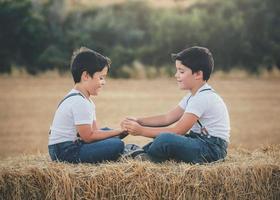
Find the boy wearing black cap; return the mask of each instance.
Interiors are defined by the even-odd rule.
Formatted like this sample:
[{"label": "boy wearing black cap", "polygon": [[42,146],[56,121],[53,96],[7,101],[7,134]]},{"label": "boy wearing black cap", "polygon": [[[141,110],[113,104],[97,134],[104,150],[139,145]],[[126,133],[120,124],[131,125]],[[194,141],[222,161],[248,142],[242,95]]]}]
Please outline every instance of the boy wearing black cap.
[{"label": "boy wearing black cap", "polygon": [[[154,138],[152,142],[143,147],[144,157],[146,156],[153,161],[158,162],[169,160],[181,161],[189,163],[203,163],[217,161],[226,157],[230,133],[230,123],[227,108],[223,100],[212,88],[207,82],[214,68],[214,61],[211,53],[207,48],[195,46],[184,50],[176,54],[171,54],[176,63],[176,72],[175,76],[180,89],[191,91],[180,102],[177,106],[166,114],[149,117],[139,118],[128,118],[123,121],[121,125],[125,129],[132,135],[137,135]],[[172,126],[168,125],[175,124]]]}]

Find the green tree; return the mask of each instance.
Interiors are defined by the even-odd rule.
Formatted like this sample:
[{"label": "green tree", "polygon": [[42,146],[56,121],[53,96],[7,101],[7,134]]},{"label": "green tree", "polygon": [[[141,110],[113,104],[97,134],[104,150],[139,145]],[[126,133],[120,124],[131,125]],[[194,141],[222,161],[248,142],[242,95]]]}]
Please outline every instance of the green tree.
[{"label": "green tree", "polygon": [[42,41],[44,41],[44,36],[45,28],[42,22],[43,20],[39,17],[32,13],[32,3],[28,0],[17,1],[15,0],[2,0],[0,3],[0,41],[2,45],[0,52],[1,59],[0,64],[0,68],[1,72],[11,72],[11,65],[13,64],[26,67],[30,73],[35,73],[34,67],[36,63],[34,59],[39,56],[42,48]]}]

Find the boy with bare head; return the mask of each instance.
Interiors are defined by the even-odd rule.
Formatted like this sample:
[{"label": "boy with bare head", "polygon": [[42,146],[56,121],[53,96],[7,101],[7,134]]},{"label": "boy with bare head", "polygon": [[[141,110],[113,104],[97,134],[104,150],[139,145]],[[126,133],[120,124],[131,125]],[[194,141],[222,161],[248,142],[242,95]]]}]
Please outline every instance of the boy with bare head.
[{"label": "boy with bare head", "polygon": [[106,84],[105,80],[110,66],[110,59],[88,48],[83,47],[74,52],[71,61],[71,71],[75,85],[60,103],[57,109],[50,129],[49,140],[49,153],[52,160],[65,161],[73,163],[84,162],[93,163],[100,162],[104,160],[116,160],[120,155],[123,152],[124,146],[123,142],[117,137],[123,133],[123,130],[118,130],[98,129],[94,102],[90,98],[90,96],[97,96],[102,88]]}]

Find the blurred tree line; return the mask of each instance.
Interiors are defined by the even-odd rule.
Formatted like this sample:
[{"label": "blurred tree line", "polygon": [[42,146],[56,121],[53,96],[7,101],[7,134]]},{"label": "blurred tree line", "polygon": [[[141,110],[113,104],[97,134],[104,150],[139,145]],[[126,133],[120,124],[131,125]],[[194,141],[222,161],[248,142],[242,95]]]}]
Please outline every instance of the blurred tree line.
[{"label": "blurred tree line", "polygon": [[32,74],[51,69],[57,69],[62,72],[69,69],[69,61],[73,50],[81,46],[86,46],[102,53],[111,58],[114,63],[110,74],[114,77],[123,77],[127,76],[122,69],[123,65],[129,66],[136,60],[142,63],[147,67],[156,66],[157,70],[165,66],[172,66],[170,54],[194,45],[205,46],[211,50],[214,56],[216,68],[227,71],[234,67],[242,68],[252,72],[257,72],[262,68],[270,69],[274,66],[280,67],[280,4],[278,0],[214,0],[207,3],[196,3],[186,8],[152,8],[143,1],[126,1],[125,3],[103,7],[93,7],[81,9],[73,9],[67,12],[65,10],[64,0],[0,0],[0,73],[10,73],[13,66],[25,69]]}]

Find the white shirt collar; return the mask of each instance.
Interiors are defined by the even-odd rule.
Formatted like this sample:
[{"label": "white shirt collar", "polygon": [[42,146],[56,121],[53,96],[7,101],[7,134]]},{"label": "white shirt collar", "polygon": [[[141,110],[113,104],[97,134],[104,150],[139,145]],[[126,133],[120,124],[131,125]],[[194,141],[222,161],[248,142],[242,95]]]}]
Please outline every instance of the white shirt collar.
[{"label": "white shirt collar", "polygon": [[90,99],[88,98],[81,92],[80,91],[73,88],[70,92],[71,93],[79,93],[86,99]]},{"label": "white shirt collar", "polygon": [[196,95],[201,91],[207,89],[211,89],[212,91],[212,87],[207,83],[206,83],[200,87],[197,91],[194,96]]}]

